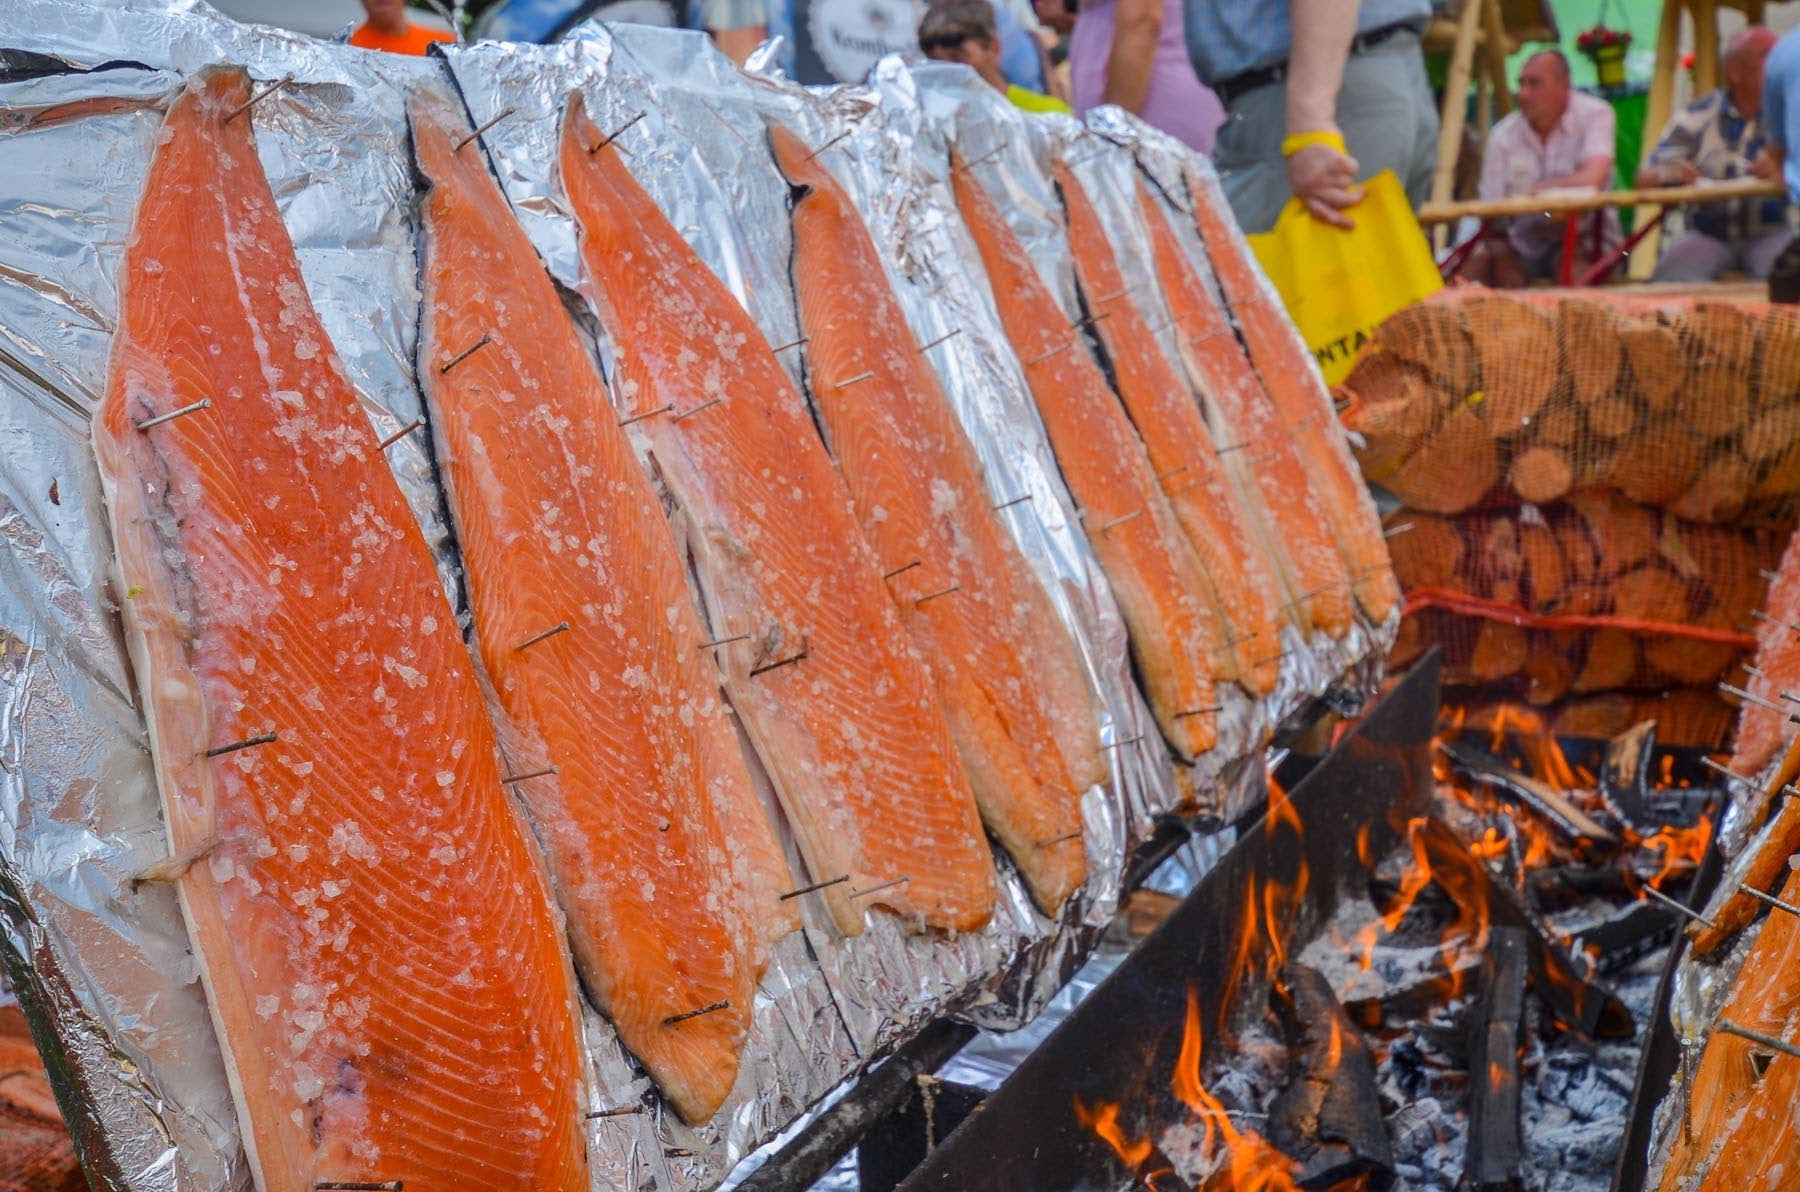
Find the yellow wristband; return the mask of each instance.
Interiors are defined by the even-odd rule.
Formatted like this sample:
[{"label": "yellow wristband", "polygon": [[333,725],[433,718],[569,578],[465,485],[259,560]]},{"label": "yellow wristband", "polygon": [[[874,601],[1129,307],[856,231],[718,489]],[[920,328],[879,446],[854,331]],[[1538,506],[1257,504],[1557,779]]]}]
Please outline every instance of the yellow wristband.
[{"label": "yellow wristband", "polygon": [[1307,148],[1317,145],[1326,145],[1341,153],[1348,153],[1342,134],[1336,131],[1321,130],[1287,135],[1281,143],[1281,151],[1284,158],[1290,157]]}]

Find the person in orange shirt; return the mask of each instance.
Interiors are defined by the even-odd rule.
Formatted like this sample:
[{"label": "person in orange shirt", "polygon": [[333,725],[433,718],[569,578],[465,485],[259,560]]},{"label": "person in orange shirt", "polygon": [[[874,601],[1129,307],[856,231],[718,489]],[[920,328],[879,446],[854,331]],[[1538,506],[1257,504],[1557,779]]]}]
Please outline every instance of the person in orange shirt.
[{"label": "person in orange shirt", "polygon": [[362,0],[367,19],[351,35],[350,44],[357,47],[422,57],[432,43],[455,41],[454,35],[448,31],[428,28],[413,24],[408,18],[406,0]]}]

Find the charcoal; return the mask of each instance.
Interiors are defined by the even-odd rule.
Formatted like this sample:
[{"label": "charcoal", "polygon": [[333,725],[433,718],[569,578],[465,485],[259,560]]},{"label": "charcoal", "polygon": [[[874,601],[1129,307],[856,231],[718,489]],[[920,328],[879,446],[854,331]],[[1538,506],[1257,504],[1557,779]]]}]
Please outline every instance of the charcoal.
[{"label": "charcoal", "polygon": [[1317,970],[1297,963],[1283,967],[1281,980],[1271,992],[1271,1003],[1281,1019],[1289,1041],[1289,1081],[1270,1107],[1268,1139],[1299,1164],[1297,1183],[1304,1189],[1332,1188],[1347,1180],[1362,1179],[1368,1192],[1379,1192],[1393,1185],[1393,1161],[1376,1084],[1374,1054],[1338,1002],[1329,983]]},{"label": "charcoal", "polygon": [[1469,1126],[1465,1182],[1473,1192],[1513,1192],[1523,1187],[1524,1150],[1520,1124],[1521,1084],[1519,1054],[1524,1022],[1524,998],[1528,965],[1529,935],[1521,928],[1497,927],[1490,930],[1482,993],[1470,1017],[1469,1032],[1470,1061]]}]

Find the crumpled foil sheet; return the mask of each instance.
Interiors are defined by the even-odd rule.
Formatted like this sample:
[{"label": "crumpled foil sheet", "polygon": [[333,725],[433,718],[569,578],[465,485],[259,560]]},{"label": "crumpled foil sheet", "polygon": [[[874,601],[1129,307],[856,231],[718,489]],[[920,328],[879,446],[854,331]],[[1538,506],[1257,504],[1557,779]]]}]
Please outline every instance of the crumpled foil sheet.
[{"label": "crumpled foil sheet", "polygon": [[[104,1188],[242,1188],[249,1183],[226,1079],[172,891],[129,879],[167,851],[158,799],[109,583],[111,547],[85,424],[104,387],[119,261],[164,106],[188,73],[218,61],[244,64],[260,82],[296,76],[252,111],[260,155],[288,224],[312,298],[377,428],[385,435],[419,415],[413,372],[418,306],[414,186],[404,120],[407,89],[455,87],[477,123],[513,109],[482,138],[488,157],[555,278],[580,294],[573,230],[549,170],[564,96],[579,86],[603,126],[647,115],[624,139],[634,172],[777,344],[798,338],[788,272],[788,195],[761,139],[765,121],[781,121],[820,145],[844,137],[825,159],[864,210],[914,335],[922,344],[961,328],[931,352],[983,460],[996,501],[1031,493],[1006,519],[1078,642],[1105,716],[1115,781],[1083,799],[1091,879],[1055,924],[1035,912],[1023,885],[1002,859],[1001,903],[988,930],[952,939],[910,936],[884,921],[856,942],[838,940],[820,915],[780,947],[759,992],[743,1074],[718,1119],[692,1131],[667,1114],[602,1017],[589,1010],[586,1024],[598,1105],[640,1104],[650,1111],[591,1123],[595,1187],[710,1188],[745,1154],[926,1019],[949,1012],[1001,1029],[1027,1021],[1078,966],[1116,906],[1124,856],[1164,813],[1246,806],[1263,791],[1255,708],[1245,712],[1242,742],[1178,782],[1130,674],[1123,624],[1087,547],[948,193],[944,131],[904,65],[884,62],[873,87],[807,92],[776,76],[735,72],[697,34],[589,25],[561,46],[452,46],[441,61],[379,56],[226,20],[195,0],[126,0],[95,9],[71,0],[12,0],[0,45],[0,139],[14,168],[0,177],[0,503],[0,819],[0,950],[22,1002],[54,1049],[46,1058],[91,1178]],[[460,574],[422,434],[388,450],[461,616]],[[1040,169],[1025,162],[991,180],[1011,203],[1053,201]],[[1322,675],[1296,668],[1291,698],[1323,689]],[[786,363],[803,380],[804,356]]]}]

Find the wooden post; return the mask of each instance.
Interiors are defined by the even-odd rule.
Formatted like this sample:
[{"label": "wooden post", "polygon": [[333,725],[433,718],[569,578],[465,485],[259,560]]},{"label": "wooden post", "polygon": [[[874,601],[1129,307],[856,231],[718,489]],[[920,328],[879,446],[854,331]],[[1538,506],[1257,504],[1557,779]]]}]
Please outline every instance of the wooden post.
[{"label": "wooden post", "polygon": [[1720,69],[1718,31],[1717,0],[1688,0],[1694,27],[1694,93],[1698,95],[1715,90],[1720,84]]},{"label": "wooden post", "polygon": [[[1471,72],[1476,36],[1485,0],[1463,0],[1445,86],[1436,166],[1430,196],[1432,203],[1448,202],[1453,192],[1455,172],[1465,123]],[[1448,244],[1448,227],[1434,229],[1434,248],[1441,253]]]},{"label": "wooden post", "polygon": [[[1676,76],[1679,69],[1679,39],[1683,0],[1664,0],[1659,26],[1654,71],[1647,99],[1645,121],[1639,167],[1647,161],[1672,113]],[[1646,280],[1652,275],[1660,246],[1660,228],[1646,235],[1631,255],[1627,276],[1634,280]],[[1639,227],[1656,216],[1659,207],[1641,205],[1635,210],[1634,225]]]},{"label": "wooden post", "polygon": [[1506,29],[1499,0],[1482,0],[1484,37],[1484,57],[1498,113],[1503,116],[1513,110],[1513,97],[1507,80],[1506,59],[1516,47]]}]

